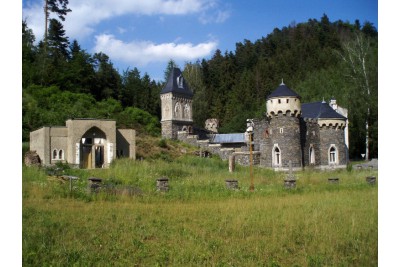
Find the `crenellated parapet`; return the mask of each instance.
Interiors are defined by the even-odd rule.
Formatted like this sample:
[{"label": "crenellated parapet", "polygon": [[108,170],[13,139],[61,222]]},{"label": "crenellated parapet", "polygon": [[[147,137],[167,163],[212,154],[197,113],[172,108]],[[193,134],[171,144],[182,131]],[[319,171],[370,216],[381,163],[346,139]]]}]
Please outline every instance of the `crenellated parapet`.
[{"label": "crenellated parapet", "polygon": [[288,115],[296,117],[300,117],[301,113],[301,103],[299,99],[295,97],[282,97],[280,98],[276,98],[268,99],[266,104],[267,110],[267,115],[270,119],[271,118],[280,114]]},{"label": "crenellated parapet", "polygon": [[266,106],[267,113],[266,114],[268,118],[272,118],[277,116],[280,114],[288,116],[299,117],[301,116],[301,105],[300,96],[288,87],[282,82],[278,88],[277,88],[267,97]]},{"label": "crenellated parapet", "polygon": [[328,128],[332,128],[340,130],[344,129],[346,126],[346,120],[338,119],[319,119],[318,122],[318,124],[321,129]]}]

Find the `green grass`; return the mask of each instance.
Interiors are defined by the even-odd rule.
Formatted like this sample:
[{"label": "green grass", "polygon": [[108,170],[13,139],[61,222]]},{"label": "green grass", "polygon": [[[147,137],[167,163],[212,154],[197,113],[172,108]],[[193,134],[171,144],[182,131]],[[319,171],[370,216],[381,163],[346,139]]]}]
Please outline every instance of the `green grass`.
[{"label": "green grass", "polygon": [[[214,158],[210,159],[185,156],[171,161],[156,160],[134,161],[125,159],[115,161],[108,170],[66,170],[67,174],[79,176],[79,180],[75,182],[73,192],[69,193],[69,184],[54,177],[48,177],[43,169],[23,167],[23,229],[22,233],[23,265],[28,266],[378,266],[378,185],[371,186],[366,183],[365,176],[377,176],[377,171],[341,170],[330,172],[308,170],[295,173],[298,180],[296,189],[287,190],[282,186],[286,174],[260,168],[254,168],[255,193],[249,192],[250,180],[248,167],[237,166],[235,173],[228,173],[228,163]],[[130,186],[140,188],[143,194],[134,196],[95,194],[87,194],[87,178],[92,176],[102,177],[105,183],[113,182],[119,186]],[[169,178],[170,191],[163,193],[156,191],[155,184],[156,179],[165,176]],[[235,191],[225,189],[225,179],[238,179],[240,189]],[[341,180],[337,186],[327,182],[328,177],[337,177]]]}]

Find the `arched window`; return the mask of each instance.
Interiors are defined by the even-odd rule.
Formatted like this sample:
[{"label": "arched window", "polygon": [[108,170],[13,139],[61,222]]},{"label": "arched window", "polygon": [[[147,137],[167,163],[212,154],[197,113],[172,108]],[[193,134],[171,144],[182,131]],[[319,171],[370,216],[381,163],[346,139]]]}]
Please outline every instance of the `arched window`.
[{"label": "arched window", "polygon": [[278,146],[275,146],[273,149],[273,165],[276,166],[281,166],[281,152]]},{"label": "arched window", "polygon": [[52,155],[52,159],[57,159],[58,152],[57,149],[54,149]]},{"label": "arched window", "polygon": [[58,159],[60,159],[60,160],[64,159],[64,154],[62,149],[60,149],[58,153]]},{"label": "arched window", "polygon": [[338,157],[336,147],[333,145],[332,145],[329,150],[329,164],[337,164],[338,160]]},{"label": "arched window", "polygon": [[311,164],[315,164],[315,152],[313,146],[311,145],[309,149],[309,163]]},{"label": "arched window", "polygon": [[174,110],[176,119],[177,118],[181,118],[182,116],[181,109],[182,111],[181,106],[181,105],[178,101],[175,105],[175,109]]},{"label": "arched window", "polygon": [[186,103],[184,107],[184,118],[186,118],[190,119],[190,108],[189,104]]}]

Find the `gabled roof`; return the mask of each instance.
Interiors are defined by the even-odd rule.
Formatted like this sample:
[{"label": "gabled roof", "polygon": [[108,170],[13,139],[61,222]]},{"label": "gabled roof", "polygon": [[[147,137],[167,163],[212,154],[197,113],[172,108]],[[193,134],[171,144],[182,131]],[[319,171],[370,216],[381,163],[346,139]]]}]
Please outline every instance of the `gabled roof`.
[{"label": "gabled roof", "polygon": [[324,119],[345,119],[347,118],[343,116],[336,112],[329,104],[324,101],[321,102],[305,103],[301,105],[302,115],[303,118]]},{"label": "gabled roof", "polygon": [[281,83],[268,97],[267,95],[267,99],[278,97],[288,97],[286,96],[292,97],[296,97],[300,99],[301,98],[298,94],[288,87],[283,83]]},{"label": "gabled roof", "polygon": [[245,134],[243,133],[234,133],[230,134],[215,134],[214,138],[210,141],[213,143],[245,143]]},{"label": "gabled roof", "polygon": [[[180,94],[185,96],[192,97],[193,95],[192,91],[189,88],[185,80],[182,75],[182,73],[179,68],[173,68],[171,72],[167,82],[164,88],[162,89],[160,94],[171,93],[169,92]],[[179,84],[178,81],[178,77],[181,77],[183,83]]]}]

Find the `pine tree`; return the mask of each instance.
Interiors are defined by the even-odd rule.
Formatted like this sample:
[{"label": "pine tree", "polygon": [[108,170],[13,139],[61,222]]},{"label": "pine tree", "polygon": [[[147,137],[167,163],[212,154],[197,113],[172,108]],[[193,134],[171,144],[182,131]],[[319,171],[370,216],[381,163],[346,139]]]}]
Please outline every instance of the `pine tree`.
[{"label": "pine tree", "polygon": [[65,17],[67,13],[71,12],[71,9],[67,8],[68,3],[70,2],[67,0],[45,0],[44,10],[45,14],[45,35],[44,39],[45,43],[47,42],[48,28],[48,24],[50,13],[50,12],[54,13],[58,16],[60,20],[65,21]]},{"label": "pine tree", "polygon": [[63,26],[59,21],[55,19],[51,19],[50,22],[48,36],[47,43],[49,50],[50,55],[54,57],[60,57],[60,56],[65,60],[69,58],[69,43],[68,38],[65,33]]},{"label": "pine tree", "polygon": [[25,88],[31,83],[32,83],[34,74],[34,64],[36,53],[37,53],[35,45],[34,46],[35,37],[31,29],[29,29],[27,24],[25,20],[23,20],[22,23],[22,87]]}]

